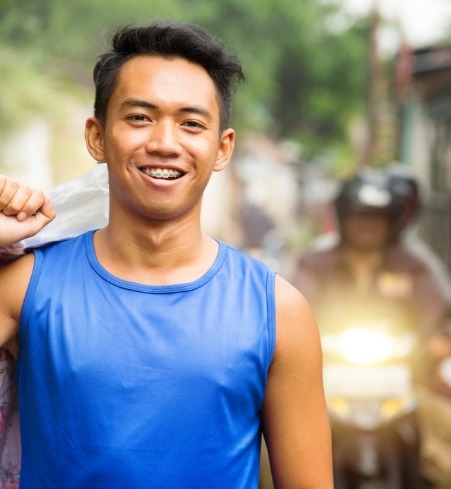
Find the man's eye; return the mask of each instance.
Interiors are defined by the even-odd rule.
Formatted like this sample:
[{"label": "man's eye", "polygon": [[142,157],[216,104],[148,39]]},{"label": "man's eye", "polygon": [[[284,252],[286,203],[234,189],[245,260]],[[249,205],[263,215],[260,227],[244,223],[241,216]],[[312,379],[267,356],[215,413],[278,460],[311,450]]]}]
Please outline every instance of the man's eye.
[{"label": "man's eye", "polygon": [[202,129],[206,127],[202,124],[196,121],[185,121],[183,125],[191,128],[195,128]]},{"label": "man's eye", "polygon": [[149,118],[145,115],[141,114],[132,114],[134,115],[130,115],[129,118],[131,120],[140,122],[149,120],[147,119]]}]

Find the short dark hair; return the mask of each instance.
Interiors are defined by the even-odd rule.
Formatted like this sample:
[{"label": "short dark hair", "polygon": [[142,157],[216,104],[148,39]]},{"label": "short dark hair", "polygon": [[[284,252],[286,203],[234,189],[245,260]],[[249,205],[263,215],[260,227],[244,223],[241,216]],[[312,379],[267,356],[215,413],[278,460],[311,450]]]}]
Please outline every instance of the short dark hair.
[{"label": "short dark hair", "polygon": [[107,109],[110,99],[117,82],[118,74],[124,63],[136,56],[145,54],[164,57],[170,59],[179,57],[202,66],[212,79],[216,87],[220,106],[220,131],[228,127],[232,108],[232,96],[237,84],[245,79],[244,71],[238,59],[225,45],[223,41],[208,32],[198,25],[174,21],[156,21],[148,25],[142,26],[127,25],[120,28],[112,38],[110,50],[99,56],[93,72],[95,88],[94,116],[99,119],[102,125],[106,124]]}]

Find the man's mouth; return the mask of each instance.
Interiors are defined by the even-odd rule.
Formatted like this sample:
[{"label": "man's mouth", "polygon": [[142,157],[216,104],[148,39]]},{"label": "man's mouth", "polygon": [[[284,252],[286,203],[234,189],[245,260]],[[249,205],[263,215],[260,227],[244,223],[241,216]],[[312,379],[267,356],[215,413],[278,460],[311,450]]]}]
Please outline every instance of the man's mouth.
[{"label": "man's mouth", "polygon": [[140,171],[149,176],[153,178],[162,179],[175,179],[179,178],[184,174],[180,171],[175,169],[171,169],[163,168],[165,169],[157,168],[151,168],[153,169],[145,168],[141,168]]}]

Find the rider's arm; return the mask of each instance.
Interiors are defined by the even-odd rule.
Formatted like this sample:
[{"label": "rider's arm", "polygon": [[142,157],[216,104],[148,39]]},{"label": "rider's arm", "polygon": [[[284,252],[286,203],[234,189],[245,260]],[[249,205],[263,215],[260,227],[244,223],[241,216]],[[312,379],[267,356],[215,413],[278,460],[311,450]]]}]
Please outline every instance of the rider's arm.
[{"label": "rider's arm", "polygon": [[322,355],[318,330],[310,308],[301,294],[284,279],[277,277],[276,286],[276,349],[269,372],[268,385],[263,408],[263,429],[268,448],[275,489],[333,489],[331,443],[330,426],[324,396],[322,380]]},{"label": "rider's arm", "polygon": [[[43,227],[54,219],[55,213],[47,196],[42,192],[20,184],[14,180],[0,175],[0,245],[9,245],[34,235]],[[14,339],[17,335],[19,318],[23,302],[33,266],[33,255],[27,255],[15,261],[0,266],[0,347]]]}]

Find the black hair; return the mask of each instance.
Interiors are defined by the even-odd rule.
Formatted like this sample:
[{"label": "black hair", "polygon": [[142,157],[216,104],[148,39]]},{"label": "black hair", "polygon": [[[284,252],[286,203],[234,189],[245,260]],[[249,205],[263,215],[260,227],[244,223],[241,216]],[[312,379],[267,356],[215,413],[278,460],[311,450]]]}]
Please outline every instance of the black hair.
[{"label": "black hair", "polygon": [[151,55],[164,57],[170,59],[179,57],[202,66],[213,80],[217,90],[220,108],[220,132],[228,127],[232,108],[232,96],[237,84],[245,79],[244,71],[238,59],[225,45],[223,41],[208,32],[198,25],[174,21],[156,21],[148,25],[142,26],[127,25],[120,28],[112,38],[110,50],[99,56],[93,72],[95,88],[94,116],[99,119],[102,125],[106,124],[107,109],[110,99],[117,82],[119,72],[125,62],[138,55]]}]

